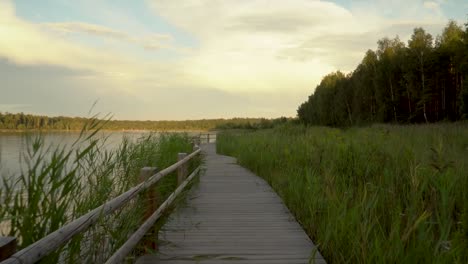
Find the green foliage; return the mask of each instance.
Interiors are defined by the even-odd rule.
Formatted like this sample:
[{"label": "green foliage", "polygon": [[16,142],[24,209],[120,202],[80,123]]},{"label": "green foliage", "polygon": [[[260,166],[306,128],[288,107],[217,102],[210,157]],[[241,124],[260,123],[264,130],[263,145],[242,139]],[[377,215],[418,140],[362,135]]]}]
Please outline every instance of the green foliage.
[{"label": "green foliage", "polygon": [[306,124],[334,126],[340,127],[361,124],[394,122],[392,123],[402,123],[435,122],[445,120],[459,120],[468,116],[467,82],[468,74],[468,30],[464,31],[456,22],[450,21],[434,43],[433,37],[422,28],[415,28],[407,46],[397,37],[392,39],[384,38],[378,41],[377,51],[369,50],[360,64],[353,72],[346,76],[339,72],[333,73],[325,76],[312,95],[299,107],[297,112],[300,120]]},{"label": "green foliage", "polygon": [[251,122],[252,121],[242,122],[230,122],[222,124],[216,126],[216,129],[220,130],[235,129],[266,129],[271,128],[290,122],[292,122],[292,119],[289,119],[285,117],[280,117],[282,118],[271,119],[267,119],[263,118],[259,119],[255,119],[255,121]]},{"label": "green foliage", "polygon": [[[195,120],[173,121],[147,121],[125,120],[101,120],[106,121],[102,129],[109,130],[141,130],[164,131],[191,131],[236,128],[255,128],[270,127],[278,122],[282,122],[287,118],[280,118],[271,120],[263,118],[234,118],[230,119],[209,119]],[[96,119],[96,117],[89,118],[73,117],[53,117],[33,115],[21,113],[0,113],[0,130],[66,130],[79,131],[88,123]]]},{"label": "green foliage", "polygon": [[[53,148],[45,145],[42,137],[31,138],[27,152],[23,154],[26,170],[10,178],[2,177],[0,193],[0,234],[18,237],[19,248],[24,248],[59,228],[129,189],[139,183],[139,172],[142,167],[149,166],[163,169],[177,161],[177,153],[181,152],[192,153],[192,143],[187,134],[178,133],[166,134],[151,134],[133,141],[125,138],[115,150],[105,150],[106,138],[99,137],[97,132],[107,123],[94,119],[85,124],[84,129],[73,145]],[[69,263],[102,263],[118,248],[122,245],[143,221],[144,205],[144,196],[136,199],[109,216],[103,216],[98,223],[82,234],[75,237],[64,247],[46,258],[43,262],[54,263],[61,261]],[[163,202],[176,187],[176,177],[174,173],[162,179],[155,187],[159,194],[158,198]],[[199,164],[198,160],[191,164],[192,169]]]},{"label": "green foliage", "polygon": [[307,127],[300,125],[288,125],[268,130],[236,132],[223,132],[217,136],[218,152],[236,157],[239,163],[266,179],[281,197],[320,249],[328,263],[468,263],[467,233],[468,225],[468,192],[468,123],[456,123],[440,125],[422,125],[400,126],[380,125],[364,128],[352,128],[345,130],[321,127]]}]

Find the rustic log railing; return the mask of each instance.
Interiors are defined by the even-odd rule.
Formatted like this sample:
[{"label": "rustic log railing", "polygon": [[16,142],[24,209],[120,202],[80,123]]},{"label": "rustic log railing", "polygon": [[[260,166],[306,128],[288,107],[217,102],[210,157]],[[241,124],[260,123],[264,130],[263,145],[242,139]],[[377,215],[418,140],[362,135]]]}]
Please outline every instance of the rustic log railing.
[{"label": "rustic log railing", "polygon": [[[199,172],[200,167],[196,168],[187,178],[188,166],[188,162],[200,153],[201,149],[196,145],[194,150],[191,154],[179,153],[178,158],[179,161],[168,167],[158,172],[153,167],[146,167],[141,170],[140,179],[142,182],[124,193],[114,198],[64,226],[25,248],[15,253],[16,239],[9,237],[0,238],[0,264],[31,264],[37,262],[57,249],[64,245],[76,235],[85,231],[102,217],[110,214],[123,206],[138,195],[146,191],[164,177],[169,174],[177,170],[178,187],[159,207],[156,211],[150,213],[146,212],[148,218],[140,227],[114,254],[106,263],[121,263],[125,258],[160,217],[187,185]],[[155,195],[150,192],[146,195]],[[148,210],[152,206],[147,206]]]}]

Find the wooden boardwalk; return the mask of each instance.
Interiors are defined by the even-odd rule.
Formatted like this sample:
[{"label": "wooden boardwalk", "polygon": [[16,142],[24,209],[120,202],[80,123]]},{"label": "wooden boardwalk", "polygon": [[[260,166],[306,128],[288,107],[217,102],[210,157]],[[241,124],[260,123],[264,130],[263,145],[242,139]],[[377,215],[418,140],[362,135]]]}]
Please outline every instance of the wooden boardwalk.
[{"label": "wooden boardwalk", "polygon": [[206,155],[206,172],[201,175],[199,184],[195,186],[189,193],[185,204],[176,209],[159,234],[159,251],[157,255],[149,255],[141,257],[137,263],[142,264],[156,263],[167,264],[181,264],[198,263],[202,264],[227,263],[245,264],[250,263],[279,263],[284,264],[315,263],[326,263],[309,238],[276,194],[266,182],[246,169],[236,164],[236,160],[231,157],[216,155],[215,144],[205,144],[202,148]]}]

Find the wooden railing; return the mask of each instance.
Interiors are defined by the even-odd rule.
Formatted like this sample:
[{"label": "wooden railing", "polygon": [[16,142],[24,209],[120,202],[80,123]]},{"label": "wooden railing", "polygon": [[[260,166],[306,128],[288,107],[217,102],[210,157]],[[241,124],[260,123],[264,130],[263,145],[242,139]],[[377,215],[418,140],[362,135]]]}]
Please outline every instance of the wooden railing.
[{"label": "wooden railing", "polygon": [[[167,209],[175,199],[183,190],[192,179],[198,174],[200,167],[196,168],[187,178],[188,170],[188,162],[201,152],[200,148],[196,145],[194,150],[191,154],[179,153],[177,162],[170,166],[158,172],[152,167],[146,167],[141,169],[140,177],[141,183],[122,194],[114,198],[64,226],[25,248],[15,253],[16,247],[16,239],[11,237],[0,237],[0,264],[26,264],[35,263],[67,243],[76,235],[85,231],[102,217],[110,214],[123,206],[138,195],[146,191],[152,192],[148,189],[154,186],[157,182],[167,175],[177,170],[178,188],[154,211],[149,212],[147,219],[139,228],[111,257],[106,263],[121,263],[142,238],[161,216],[165,209]],[[150,210],[155,204],[146,206]],[[154,202],[154,199],[148,199],[149,202]]]},{"label": "wooden railing", "polygon": [[217,133],[200,133],[200,134],[195,136],[194,138],[194,142],[197,144],[211,143],[216,142],[217,137]]}]

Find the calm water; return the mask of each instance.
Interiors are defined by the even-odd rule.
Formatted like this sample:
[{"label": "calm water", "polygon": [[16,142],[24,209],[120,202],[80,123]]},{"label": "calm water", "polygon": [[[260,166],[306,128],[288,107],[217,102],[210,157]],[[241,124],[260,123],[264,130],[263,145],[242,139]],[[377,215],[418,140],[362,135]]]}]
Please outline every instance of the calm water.
[{"label": "calm water", "polygon": [[[23,154],[26,152],[27,148],[31,146],[31,139],[38,135],[38,133],[0,133],[0,173],[1,177],[11,177],[20,173],[22,167],[24,168]],[[49,132],[45,133],[42,133],[44,140],[46,146],[71,146],[77,139],[79,135],[79,132]],[[149,133],[150,132],[101,132],[100,137],[107,137],[105,149],[111,149],[116,148],[121,142],[124,136],[128,137],[129,139],[134,140]]]}]

